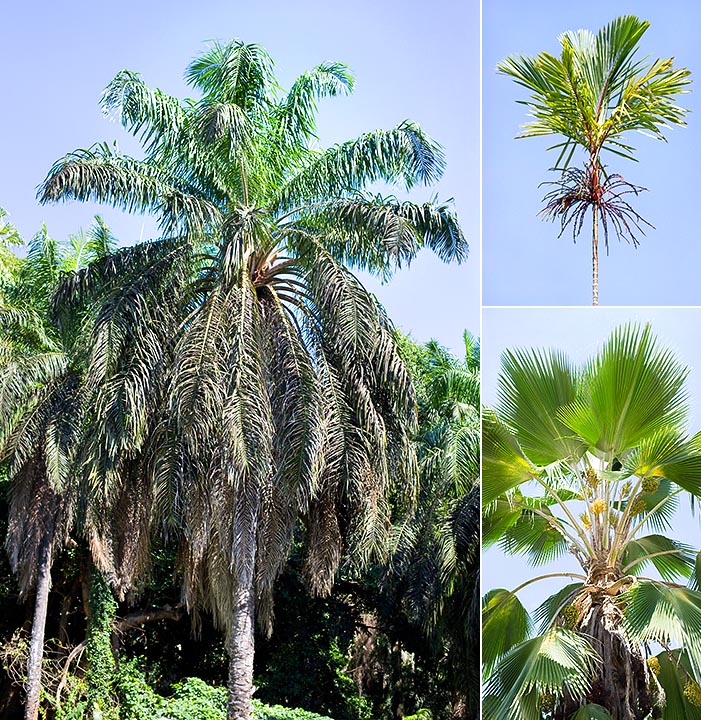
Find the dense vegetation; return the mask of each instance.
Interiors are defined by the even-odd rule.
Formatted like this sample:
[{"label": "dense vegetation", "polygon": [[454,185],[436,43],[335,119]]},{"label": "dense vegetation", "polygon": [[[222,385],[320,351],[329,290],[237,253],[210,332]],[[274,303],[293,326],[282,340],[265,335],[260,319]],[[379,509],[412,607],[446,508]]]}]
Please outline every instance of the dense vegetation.
[{"label": "dense vegetation", "polygon": [[236,43],[214,46],[189,66],[186,77],[201,98],[182,101],[149,89],[136,73],[122,71],[105,91],[103,102],[143,144],[144,159],[124,157],[105,144],[70,154],[55,164],[41,190],[42,200],[93,199],[158,216],[164,235],[155,241],[119,248],[99,217],[91,230],[58,243],[42,230],[22,261],[8,251],[17,234],[5,225],[0,282],[2,515],[12,578],[2,589],[4,689],[0,716],[48,714],[57,718],[306,717],[276,704],[340,718],[403,717],[422,710],[438,717],[475,717],[477,707],[478,347],[466,334],[466,359],[458,361],[435,343],[422,346],[398,335],[378,302],[350,271],[356,267],[386,276],[428,246],[446,260],[462,260],[468,247],[449,207],[366,194],[365,187],[375,181],[429,184],[441,175],[441,148],[410,122],[324,150],[315,149],[316,101],[352,90],[352,79],[344,65],[328,62],[301,76],[283,96],[273,77],[271,60],[259,46]]}]

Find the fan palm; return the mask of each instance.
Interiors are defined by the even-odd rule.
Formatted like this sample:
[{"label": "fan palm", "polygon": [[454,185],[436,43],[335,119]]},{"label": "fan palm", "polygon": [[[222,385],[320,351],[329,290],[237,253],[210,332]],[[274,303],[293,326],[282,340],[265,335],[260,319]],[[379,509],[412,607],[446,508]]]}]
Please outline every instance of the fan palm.
[{"label": "fan palm", "polygon": [[[626,137],[631,130],[665,141],[664,130],[674,125],[684,125],[685,110],[675,104],[676,96],[688,91],[690,71],[673,67],[673,58],[649,61],[638,57],[639,43],[650,24],[631,15],[619,17],[594,34],[585,30],[564,32],[559,38],[561,49],[560,58],[544,52],[534,57],[510,56],[498,64],[498,70],[532,93],[525,103],[532,117],[519,137],[559,136],[564,138],[549,149],[560,150],[555,169],[563,173],[554,190],[546,196],[545,218],[560,219],[562,232],[571,224],[575,241],[590,209],[592,220],[592,303],[598,305],[598,257],[599,225],[603,227],[607,251],[609,225],[618,236],[637,244],[636,234],[646,222],[630,205],[627,198],[643,189],[627,182],[618,174],[608,175],[601,154],[606,152],[635,161],[634,149]],[[585,152],[584,168],[569,168],[577,147]]]},{"label": "fan palm", "polygon": [[0,298],[0,366],[3,372],[0,387],[0,458],[7,462],[10,485],[9,519],[6,546],[13,570],[18,574],[21,597],[34,590],[35,604],[26,687],[25,718],[35,720],[39,711],[43,643],[53,559],[65,542],[72,525],[78,493],[73,479],[72,462],[82,432],[86,409],[81,388],[80,338],[78,317],[58,331],[48,315],[50,295],[66,271],[74,271],[111,251],[114,242],[102,220],[97,216],[95,226],[88,232],[72,236],[62,244],[47,235],[46,227],[30,241],[26,258],[18,262],[16,272]]},{"label": "fan palm", "polygon": [[[483,659],[486,682],[485,707],[490,718],[612,718],[616,720],[697,717],[697,684],[701,679],[701,594],[695,569],[696,551],[669,535],[673,514],[682,492],[701,493],[701,435],[685,436],[686,369],[654,339],[650,328],[631,325],[616,329],[599,353],[582,369],[574,367],[563,354],[552,351],[516,351],[503,354],[497,410],[485,412],[483,426],[483,536],[486,546],[497,542],[504,552],[526,556],[533,565],[542,565],[569,556],[577,565],[536,576],[513,590],[493,589],[483,599]],[[516,595],[523,588],[548,577],[571,580],[529,615]],[[664,648],[659,657],[650,657],[652,642]],[[645,576],[648,567],[659,573],[658,580]],[[681,643],[684,653],[672,648]]]},{"label": "fan palm", "polygon": [[428,184],[441,177],[442,151],[410,121],[322,150],[315,148],[315,113],[319,98],[347,94],[354,85],[345,65],[327,62],[300,76],[283,95],[273,77],[271,60],[261,47],[237,42],[213,45],[187,68],[186,79],[201,98],[182,101],[147,87],[135,72],[121,71],[104,91],[103,104],[144,144],[144,159],[133,159],[104,144],[69,154],[54,165],[41,190],[42,202],[73,198],[110,203],[130,211],[156,212],[164,234],[161,240],[129,248],[67,280],[61,292],[62,302],[102,296],[88,375],[98,390],[96,422],[92,423],[85,456],[95,490],[102,488],[104,523],[92,540],[102,567],[125,592],[148,564],[148,538],[158,520],[179,533],[184,598],[190,610],[207,609],[226,633],[230,652],[228,717],[250,717],[254,618],[269,628],[272,616],[272,586],[287,557],[296,523],[303,522],[309,547],[305,575],[313,591],[326,592],[346,547],[355,547],[360,561],[385,547],[390,487],[398,504],[410,491],[414,470],[410,439],[415,413],[411,383],[396,349],[389,319],[349,269],[361,268],[387,277],[395,266],[411,260],[421,247],[430,247],[446,260],[465,258],[467,247],[455,217],[446,205],[418,204],[365,192],[375,181]]}]

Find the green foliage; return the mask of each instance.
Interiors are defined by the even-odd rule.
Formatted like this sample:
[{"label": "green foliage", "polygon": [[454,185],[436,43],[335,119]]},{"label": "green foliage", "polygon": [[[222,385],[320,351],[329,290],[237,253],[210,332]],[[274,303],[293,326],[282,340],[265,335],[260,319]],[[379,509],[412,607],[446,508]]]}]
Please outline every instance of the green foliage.
[{"label": "green foliage", "polygon": [[[664,704],[650,675],[641,668],[651,643],[688,648],[689,693],[701,676],[701,657],[696,649],[701,641],[701,593],[677,583],[689,581],[695,568],[697,550],[668,536],[677,498],[684,490],[698,496],[701,485],[701,446],[697,436],[689,438],[685,429],[688,371],[670,350],[660,346],[649,325],[630,324],[615,329],[594,358],[577,369],[561,353],[533,349],[504,353],[497,411],[486,411],[483,429],[485,540],[499,543],[504,552],[528,557],[533,564],[548,563],[565,552],[579,565],[574,572],[547,573],[531,578],[516,589],[553,577],[581,580],[560,589],[543,602],[531,621],[512,591],[498,589],[486,595],[482,612],[489,711],[496,717],[540,718],[539,704],[547,692],[554,695],[555,716],[572,714],[582,706],[580,717],[600,717],[600,704],[615,714],[613,704],[630,692],[631,682],[608,691],[601,675],[633,677],[637,687],[627,701],[644,713],[661,711]],[[592,663],[578,668],[578,692],[565,695],[561,684],[539,679],[527,661],[520,670],[513,660],[541,646],[554,630],[582,631],[584,637],[594,637]],[[650,565],[662,576],[659,582],[644,576]],[[618,642],[627,653],[609,651]],[[617,617],[604,627],[601,617]],[[535,625],[542,636],[531,638]],[[643,534],[651,526],[657,534]],[[604,591],[592,595],[591,587]]]},{"label": "green foliage", "polygon": [[88,663],[88,669],[86,674],[87,698],[87,707],[94,711],[99,711],[105,720],[117,716],[113,693],[116,665],[112,650],[111,641],[117,607],[108,583],[98,570],[94,569],[91,576],[90,587],[90,615],[87,632],[87,645],[86,652]]},{"label": "green foliage", "polygon": [[[122,661],[120,667],[118,685],[121,705],[120,720],[154,720],[154,718],[163,718],[167,720],[224,720],[226,716],[227,694],[226,688],[211,686],[197,678],[188,678],[173,685],[168,697],[159,696],[147,683],[137,661]],[[253,704],[253,720],[330,720],[325,716],[305,710],[274,705],[267,705],[254,698]]]}]

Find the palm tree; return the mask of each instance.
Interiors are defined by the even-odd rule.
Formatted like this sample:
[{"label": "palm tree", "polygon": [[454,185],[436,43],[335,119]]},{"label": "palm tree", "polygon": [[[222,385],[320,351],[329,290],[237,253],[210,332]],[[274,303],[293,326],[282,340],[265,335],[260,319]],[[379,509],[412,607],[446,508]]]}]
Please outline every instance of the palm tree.
[{"label": "palm tree", "polygon": [[385,547],[389,488],[394,485],[396,503],[409,493],[414,475],[410,436],[415,414],[412,386],[395,346],[390,321],[349,269],[360,268],[386,276],[426,245],[446,260],[465,258],[467,246],[456,219],[446,205],[418,204],[364,192],[375,181],[429,184],[442,175],[442,151],[416,125],[405,121],[392,130],[372,132],[325,150],[315,149],[315,113],[318,99],[348,93],[354,85],[346,67],[327,62],[300,76],[285,95],[279,93],[269,56],[258,46],[236,42],[213,45],[187,68],[186,79],[202,97],[182,102],[146,85],[135,72],[121,71],[105,90],[102,106],[143,142],[145,158],[133,159],[104,144],[72,153],[55,163],[40,192],[43,202],[72,198],[110,203],[126,210],[156,212],[164,234],[158,241],[128,248],[66,281],[61,297],[69,303],[102,294],[105,300],[96,322],[89,376],[98,390],[98,408],[87,445],[92,484],[103,493],[106,522],[94,538],[99,564],[125,591],[147,564],[149,533],[162,521],[181,537],[180,559],[185,603],[192,610],[207,609],[227,634],[229,653],[229,718],[249,718],[252,684],[254,618],[270,628],[273,583],[285,564],[297,523],[305,525],[308,548],[305,575],[313,591],[327,592],[346,548],[354,547],[361,562]]},{"label": "palm tree", "polygon": [[78,494],[73,478],[72,461],[82,432],[86,409],[81,384],[79,317],[58,330],[49,317],[49,298],[64,273],[78,269],[109,252],[114,241],[99,216],[89,232],[70,237],[66,243],[59,243],[48,235],[45,227],[29,243],[27,257],[19,263],[13,278],[0,298],[0,366],[3,372],[0,387],[0,458],[7,463],[10,486],[9,518],[6,545],[13,570],[18,574],[20,593],[23,598],[34,589],[35,600],[26,685],[25,719],[36,720],[39,710],[43,645],[53,559],[66,542],[73,523]]},{"label": "palm tree", "polygon": [[[498,64],[497,69],[531,92],[530,98],[524,102],[532,117],[519,137],[559,136],[564,139],[551,147],[560,151],[554,169],[563,172],[554,190],[546,195],[545,218],[561,220],[561,234],[571,224],[574,240],[579,235],[587,214],[591,209],[592,227],[592,304],[598,305],[598,247],[600,222],[603,229],[607,252],[609,225],[618,236],[638,245],[636,234],[647,223],[630,205],[627,198],[644,189],[626,182],[619,174],[608,174],[602,158],[604,151],[634,161],[634,149],[627,138],[629,132],[638,131],[664,141],[664,128],[684,124],[685,110],[675,104],[676,97],[688,91],[690,71],[673,67],[673,58],[648,61],[637,56],[640,40],[650,24],[630,15],[617,18],[594,34],[585,30],[564,32],[559,38],[561,49],[559,58],[544,52],[534,57],[510,56]],[[583,168],[571,168],[570,163],[578,147],[586,153]]]},{"label": "palm tree", "polygon": [[[478,713],[479,599],[479,506],[479,344],[469,333],[464,332],[465,358],[457,359],[435,341],[420,346],[408,338],[400,338],[402,354],[409,366],[416,389],[419,413],[419,431],[415,441],[419,466],[419,489],[416,507],[395,522],[391,556],[384,570],[380,595],[377,603],[381,620],[394,645],[393,655],[400,657],[403,645],[410,650],[418,635],[425,639],[427,655],[434,664],[434,673],[447,679],[440,697],[442,703],[451,705],[451,714],[456,717],[476,718]],[[394,662],[395,677],[392,703],[395,716],[400,705],[404,705],[400,678],[401,661]]]},{"label": "palm tree", "polygon": [[410,615],[417,619],[438,654],[442,655],[455,691],[452,710],[455,717],[474,718],[478,717],[479,593],[479,441],[480,355],[479,342],[466,330],[463,335],[465,358],[457,360],[432,340],[426,345],[420,365],[413,367],[418,387],[420,429],[417,450],[420,474],[420,493],[416,512],[401,529],[393,562],[393,571],[404,575],[404,603]]},{"label": "palm tree", "polygon": [[[497,410],[485,412],[483,426],[483,538],[486,546],[496,543],[507,553],[526,556],[532,565],[545,565],[564,556],[576,563],[539,575],[511,590],[494,588],[483,599],[483,665],[486,678],[485,712],[491,719],[580,718],[641,719],[651,717],[697,717],[701,676],[701,598],[695,566],[696,550],[670,536],[675,508],[684,490],[698,497],[701,492],[701,433],[689,438],[685,433],[687,369],[655,341],[649,326],[627,325],[614,331],[600,352],[582,368],[574,367],[563,354],[552,351],[509,351],[503,355]],[[517,597],[521,589],[549,577],[571,580],[529,615]],[[663,648],[657,657],[652,656],[651,642]],[[660,574],[657,580],[646,575],[647,567]]]}]

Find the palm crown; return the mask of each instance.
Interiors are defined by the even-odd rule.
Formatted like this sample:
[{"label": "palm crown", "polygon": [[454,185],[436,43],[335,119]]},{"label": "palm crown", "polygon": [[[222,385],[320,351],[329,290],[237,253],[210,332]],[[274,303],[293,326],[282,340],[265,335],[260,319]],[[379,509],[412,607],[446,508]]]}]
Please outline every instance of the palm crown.
[{"label": "palm crown", "polygon": [[[561,221],[561,233],[570,225],[575,239],[580,233],[587,213],[591,209],[593,225],[593,304],[598,304],[598,225],[601,220],[607,251],[609,228],[618,236],[638,244],[637,232],[642,232],[647,222],[631,207],[628,198],[644,189],[625,181],[620,174],[608,174],[601,156],[604,152],[635,161],[635,148],[630,144],[629,132],[637,131],[660,140],[665,140],[664,131],[675,125],[685,125],[686,110],[676,104],[676,98],[687,91],[691,74],[686,68],[674,68],[673,58],[651,61],[638,56],[639,42],[650,25],[647,21],[630,15],[617,18],[594,34],[586,30],[564,32],[559,38],[561,52],[559,57],[543,52],[534,57],[511,56],[499,63],[497,69],[530,92],[530,98],[524,101],[532,118],[524,127],[520,137],[556,136],[559,140],[550,149],[560,150],[554,169],[563,173],[545,200],[544,217]],[[570,166],[577,148],[585,151],[584,169]]]},{"label": "palm crown", "polygon": [[[505,552],[525,555],[533,565],[544,565],[568,554],[576,560],[579,568],[537,576],[514,590],[496,589],[485,596],[483,622],[487,704],[494,718],[570,717],[582,706],[603,706],[608,714],[585,714],[580,717],[638,718],[666,706],[663,717],[673,717],[691,703],[678,688],[694,688],[701,677],[700,635],[701,601],[695,569],[695,550],[667,536],[679,497],[685,490],[697,497],[701,491],[701,443],[698,435],[689,438],[684,433],[686,369],[654,340],[649,327],[626,326],[614,332],[599,354],[582,369],[574,368],[564,355],[555,352],[517,351],[504,354],[497,411],[486,412],[483,432],[484,540],[487,545],[498,543]],[[553,576],[575,580],[544,601],[531,618],[517,599],[518,589]],[[645,664],[650,640],[662,645],[665,651]],[[660,579],[644,577],[649,566],[656,570]],[[680,642],[685,652],[670,649]]]},{"label": "palm crown", "polygon": [[98,304],[85,383],[94,389],[95,415],[86,435],[81,466],[88,469],[93,515],[91,545],[99,565],[123,593],[148,566],[150,536],[157,526],[176,530],[181,543],[180,562],[188,608],[208,608],[230,637],[230,716],[246,717],[250,710],[253,604],[262,625],[270,626],[273,582],[284,565],[300,517],[309,546],[305,575],[314,591],[326,591],[348,546],[360,561],[383,549],[389,524],[389,494],[399,503],[409,500],[416,466],[409,438],[416,416],[411,382],[396,349],[392,328],[381,307],[349,270],[350,266],[384,275],[428,245],[446,260],[465,258],[467,247],[459,225],[447,206],[368,195],[363,189],[375,181],[402,182],[406,188],[438,179],[444,166],[441,151],[418,127],[406,121],[390,131],[374,131],[326,150],[313,149],[317,99],[349,92],[353,82],[344,65],[328,62],[303,75],[280,97],[269,57],[260,47],[237,42],[213,46],[187,68],[186,78],[202,98],[183,102],[147,87],[135,73],[122,71],[105,90],[103,105],[143,142],[144,159],[130,158],[105,145],[69,154],[54,165],[41,190],[42,201],[72,198],[107,202],[131,211],[156,212],[165,238],[125,249],[66,280],[55,300],[64,313],[90,302]]}]

